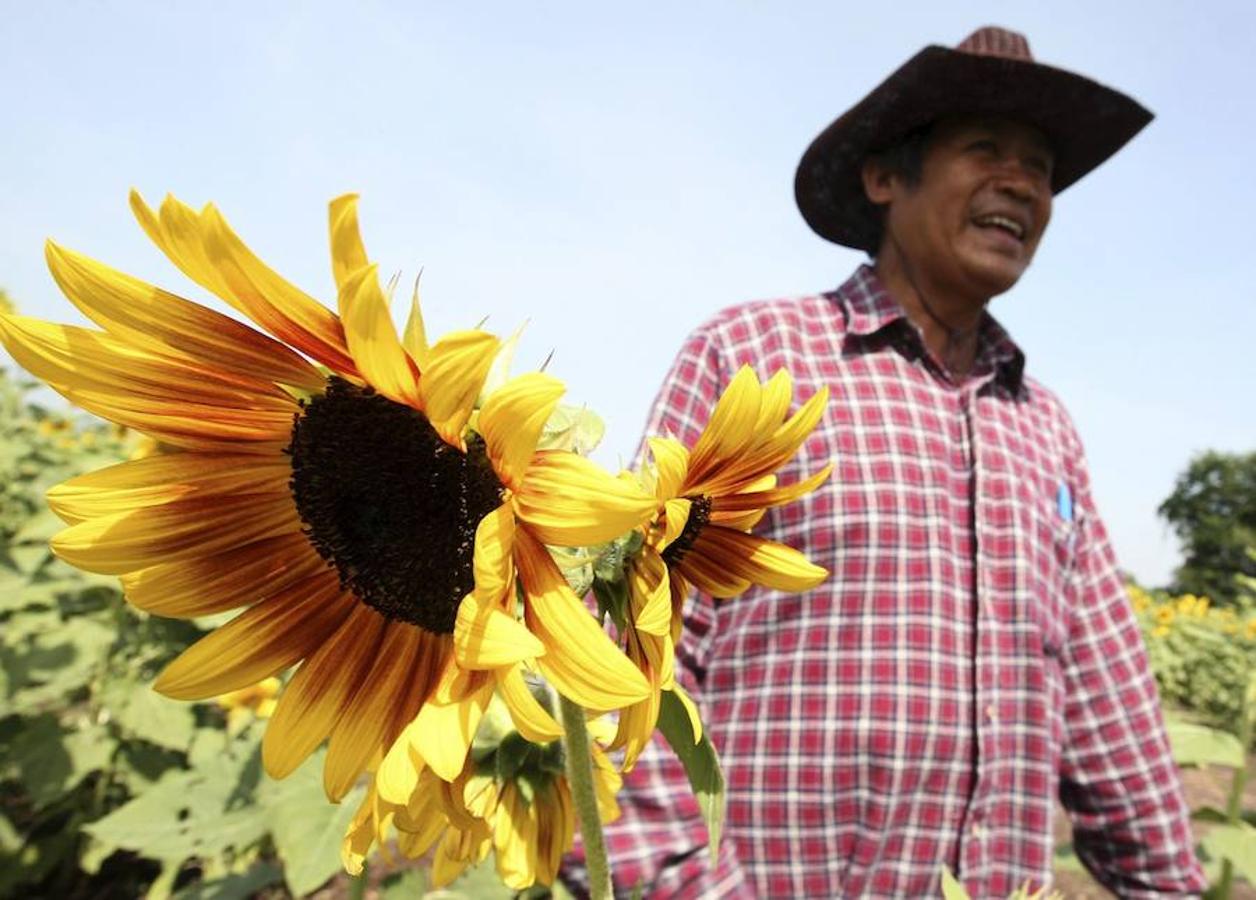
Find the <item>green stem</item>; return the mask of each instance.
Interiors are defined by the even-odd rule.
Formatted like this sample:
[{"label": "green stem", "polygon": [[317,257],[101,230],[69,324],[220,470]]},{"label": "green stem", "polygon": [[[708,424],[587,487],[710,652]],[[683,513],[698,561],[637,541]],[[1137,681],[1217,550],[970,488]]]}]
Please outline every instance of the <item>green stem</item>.
[{"label": "green stem", "polygon": [[[1248,776],[1247,765],[1235,769],[1232,779],[1226,810],[1227,821],[1231,825],[1238,825],[1241,820],[1243,796]],[[1245,689],[1243,696],[1245,701],[1242,709],[1238,737],[1242,747],[1242,753],[1246,755],[1253,739],[1253,725],[1256,718],[1256,711],[1248,699],[1248,693]],[[1234,873],[1232,861],[1228,858],[1223,861],[1222,871],[1215,895],[1220,900],[1228,900],[1232,889]],[[1256,677],[1255,669],[1249,678]]]},{"label": "green stem", "polygon": [[564,743],[568,778],[581,830],[589,879],[591,900],[612,900],[613,892],[608,859],[593,780],[593,770],[589,736],[584,708],[561,696],[560,703],[563,726],[565,733]]},{"label": "green stem", "polygon": [[368,864],[364,859],[362,870],[360,874],[351,878],[349,882],[348,894],[349,900],[363,900],[369,880],[369,868]]}]

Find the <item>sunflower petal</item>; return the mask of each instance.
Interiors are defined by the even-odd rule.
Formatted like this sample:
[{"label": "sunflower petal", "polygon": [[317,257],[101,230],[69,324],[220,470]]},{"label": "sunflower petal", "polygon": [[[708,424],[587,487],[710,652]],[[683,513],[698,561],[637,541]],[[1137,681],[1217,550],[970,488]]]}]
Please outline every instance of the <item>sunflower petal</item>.
[{"label": "sunflower petal", "polygon": [[473,737],[492,694],[492,682],[490,681],[461,701],[449,704],[426,703],[419,713],[416,722],[419,753],[436,775],[448,782],[454,780],[463,769]]},{"label": "sunflower petal", "polygon": [[562,738],[564,733],[560,724],[535,697],[525,681],[521,666],[500,669],[496,674],[498,692],[505,703],[517,730],[526,739],[537,744],[543,744]]},{"label": "sunflower petal", "polygon": [[510,504],[504,503],[481,520],[476,529],[473,563],[475,584],[474,592],[481,605],[508,603],[513,600],[514,578],[513,548],[515,528],[514,514]]},{"label": "sunflower petal", "polygon": [[572,547],[591,545],[611,540],[645,523],[656,510],[656,501],[631,480],[613,477],[592,462],[576,454],[564,451],[540,451],[534,455],[525,476],[514,497],[515,512],[537,539],[547,544]]},{"label": "sunflower petal", "polygon": [[416,725],[411,721],[389,748],[376,772],[376,788],[383,799],[393,803],[405,804],[410,800],[418,785],[420,775],[426,765],[416,749]]},{"label": "sunflower petal", "polygon": [[695,491],[713,494],[726,493],[776,470],[792,457],[820,421],[827,407],[829,392],[828,387],[822,387],[788,419],[777,428],[770,437],[740,459],[718,471],[713,472],[699,484],[695,485]]},{"label": "sunflower petal", "polygon": [[664,514],[663,531],[659,538],[658,549],[662,551],[672,544],[683,532],[688,522],[688,518],[692,507],[692,501],[685,499],[673,499],[666,501],[664,507]]},{"label": "sunflower petal", "polygon": [[818,472],[802,481],[779,488],[741,493],[712,496],[712,512],[738,512],[762,509],[788,503],[813,491],[826,481],[832,472],[833,465],[831,462]]},{"label": "sunflower petal", "polygon": [[506,487],[517,489],[521,483],[545,425],[566,389],[558,379],[540,372],[524,374],[510,381],[490,395],[480,411],[477,426],[485,441],[488,454],[498,476]]},{"label": "sunflower petal", "polygon": [[792,396],[792,379],[787,369],[779,368],[764,385],[763,383],[759,413],[754,429],[755,435],[770,435],[779,427],[788,411]]},{"label": "sunflower petal", "polygon": [[[358,194],[350,193],[333,199],[329,205],[329,228],[333,274],[338,292],[342,292],[345,284],[352,274],[366,266],[369,262],[360,234],[357,210]],[[344,318],[345,311],[343,303],[340,308],[341,317]]]},{"label": "sunflower petal", "polygon": [[402,347],[389,313],[387,301],[379,285],[376,265],[369,265],[356,271],[340,287],[340,304],[345,334],[349,350],[359,371],[369,384],[382,394],[402,404],[419,406],[418,371]]},{"label": "sunflower petal", "polygon": [[115,337],[143,348],[176,354],[187,359],[211,362],[222,369],[261,380],[293,385],[309,391],[319,390],[326,378],[289,347],[229,317],[165,291],[113,269],[86,256],[47,241],[44,252],[51,273],[65,295],[91,319]]},{"label": "sunflower petal", "polygon": [[86,519],[123,513],[142,507],[159,505],[191,495],[207,497],[254,494],[287,494],[291,466],[285,457],[265,461],[243,455],[208,456],[197,454],[163,454],[121,463],[72,478],[48,490],[46,497],[50,507],[62,518],[73,523]]},{"label": "sunflower petal", "polygon": [[160,563],[206,556],[258,540],[300,530],[300,521],[290,497],[260,496],[209,498],[188,497],[161,506],[145,507],[130,512],[83,521],[58,533],[51,541],[52,551],[75,567],[102,574],[123,574]]},{"label": "sunflower petal", "polygon": [[463,599],[458,609],[454,633],[455,658],[461,667],[473,670],[492,670],[545,654],[545,647],[529,630],[512,615],[503,611],[499,606],[482,604],[473,592]]},{"label": "sunflower petal", "polygon": [[410,309],[402,339],[403,346],[414,361],[421,372],[426,371],[430,353],[419,297],[419,284],[417,278],[412,293]]},{"label": "sunflower petal", "polygon": [[494,824],[494,846],[496,853],[496,870],[505,885],[514,890],[522,890],[534,884],[536,873],[534,864],[538,827],[537,804],[527,804],[514,783],[508,783],[503,790],[502,797]]},{"label": "sunflower petal", "polygon": [[709,473],[725,465],[735,454],[737,450],[755,437],[754,429],[759,417],[762,391],[757,376],[749,366],[742,366],[722,394],[705,428],[691,451],[688,482],[703,481]]},{"label": "sunflower petal", "polygon": [[815,587],[828,576],[829,571],[812,563],[800,552],[783,544],[752,534],[747,534],[718,526],[707,526],[699,535],[684,562],[690,562],[690,556],[707,559],[733,576],[782,591],[799,592]]},{"label": "sunflower petal", "polygon": [[[700,591],[719,599],[731,598],[742,593],[750,587],[751,580],[734,575],[724,567],[722,562],[710,558],[691,549],[677,565],[673,567],[672,578],[678,573],[690,582]],[[677,617],[673,616],[673,631]]]},{"label": "sunflower petal", "polygon": [[305,580],[253,607],[191,646],[165,668],[154,684],[154,690],[176,699],[198,700],[246,687],[282,671],[308,655],[325,641],[346,618],[356,601],[342,593],[334,577],[321,573]]},{"label": "sunflower petal", "polygon": [[262,757],[265,770],[272,778],[281,779],[292,773],[329,734],[344,711],[365,682],[385,633],[386,619],[370,607],[359,603],[340,628],[302,665],[281,695],[274,714],[268,723],[262,743]]},{"label": "sunflower petal", "polygon": [[212,365],[155,354],[98,331],[72,326],[54,324],[23,316],[0,316],[0,341],[26,370],[57,387],[124,396],[133,394],[169,403],[173,408],[188,401],[219,406],[276,411],[289,417],[298,409],[296,402],[273,384],[234,374]]},{"label": "sunflower petal", "polygon": [[689,453],[680,442],[673,438],[650,438],[648,442],[657,477],[654,494],[660,500],[667,500],[676,497],[682,488],[688,467]]},{"label": "sunflower petal", "polygon": [[338,719],[332,731],[324,768],[324,788],[329,800],[338,801],[349,791],[375,755],[386,750],[404,728],[404,723],[399,721],[409,710],[399,709],[399,698],[414,697],[416,684],[420,698],[430,691],[438,670],[432,657],[442,655],[444,644],[426,640],[426,633],[406,623],[392,622],[387,629],[372,666],[360,689]]},{"label": "sunflower petal", "polygon": [[691,729],[693,733],[695,745],[701,742],[703,731],[703,725],[700,713],[695,703],[679,685],[675,685],[670,690],[682,704],[689,718]]},{"label": "sunflower petal", "polygon": [[645,678],[603,631],[588,610],[574,594],[549,554],[526,530],[520,529],[516,537],[517,562],[526,597],[526,619],[531,630],[546,645],[547,653],[536,660],[537,667],[559,692],[584,708],[597,711],[617,709],[645,698],[651,689]]},{"label": "sunflower petal", "polygon": [[311,548],[305,535],[295,531],[232,548],[221,553],[177,562],[160,563],[122,576],[123,589],[128,601],[136,607],[161,616],[188,618],[216,613],[260,602],[293,584],[325,569],[325,563]]},{"label": "sunflower petal", "polygon": [[450,333],[437,342],[431,349],[419,382],[420,406],[425,412],[433,426],[446,442],[453,446],[463,447],[461,436],[501,341],[487,332],[471,330]]},{"label": "sunflower petal", "polygon": [[644,547],[631,566],[628,579],[635,628],[648,634],[661,636],[669,632],[671,621],[671,603],[667,567],[660,555],[650,547]]}]

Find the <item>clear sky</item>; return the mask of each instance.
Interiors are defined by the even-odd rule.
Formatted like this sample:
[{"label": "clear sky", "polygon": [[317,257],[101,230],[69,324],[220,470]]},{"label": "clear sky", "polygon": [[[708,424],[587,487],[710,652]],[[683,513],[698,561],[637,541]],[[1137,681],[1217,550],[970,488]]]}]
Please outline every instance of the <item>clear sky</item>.
[{"label": "clear sky", "polygon": [[196,299],[206,299],[148,244],[125,206],[132,185],[155,204],[169,190],[195,206],[213,199],[258,254],[316,296],[334,304],[326,247],[326,200],[358,190],[367,248],[385,272],[423,269],[424,303],[432,331],[467,326],[485,317],[501,333],[529,320],[516,367],[532,368],[556,348],[551,370],[609,420],[603,462],[631,455],[658,383],[685,335],[710,313],[735,302],[827,290],[844,280],[861,256],[816,239],[794,208],[791,183],[798,158],[814,134],[927,42],[953,45],[980,24],[1000,24],[1026,32],[1037,59],[1080,71],[1130,92],[1159,116],[1124,152],[1061,197],[1034,268],[991,308],[1027,351],[1029,370],[1063,396],[1086,441],[1099,501],[1123,564],[1148,583],[1163,581],[1177,562],[1175,543],[1153,512],[1193,453],[1209,448],[1243,452],[1256,448],[1256,297],[1253,255],[1256,7],[1248,3],[910,2],[880,3],[329,3],[6,3],[0,35],[0,281],[24,312],[61,321],[82,321],[44,271],[41,246],[46,236]]}]

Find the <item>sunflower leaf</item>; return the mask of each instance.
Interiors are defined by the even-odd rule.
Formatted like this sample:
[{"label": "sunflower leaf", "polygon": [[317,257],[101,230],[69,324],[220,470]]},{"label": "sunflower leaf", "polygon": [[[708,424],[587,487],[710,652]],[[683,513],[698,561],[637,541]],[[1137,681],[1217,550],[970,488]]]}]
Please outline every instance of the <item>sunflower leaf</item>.
[{"label": "sunflower leaf", "polygon": [[662,691],[657,728],[664,736],[684,768],[708,831],[712,864],[717,858],[725,812],[725,782],[716,752],[706,733],[696,742],[689,715],[680,699],[670,691]]}]

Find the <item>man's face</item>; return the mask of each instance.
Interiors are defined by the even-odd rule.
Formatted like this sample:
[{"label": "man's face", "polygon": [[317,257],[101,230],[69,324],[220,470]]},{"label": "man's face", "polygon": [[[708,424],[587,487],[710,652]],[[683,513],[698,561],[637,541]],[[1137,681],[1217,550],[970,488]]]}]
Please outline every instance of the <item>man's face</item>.
[{"label": "man's face", "polygon": [[[888,203],[886,240],[895,240],[910,265],[932,282],[987,299],[1011,288],[1029,265],[1048,222],[1052,207],[1051,180],[1053,156],[1043,135],[1035,128],[1005,118],[945,118],[934,126],[925,144],[920,183],[911,187],[896,175],[881,179],[884,198],[873,202]],[[875,188],[868,181],[870,197]]]}]

